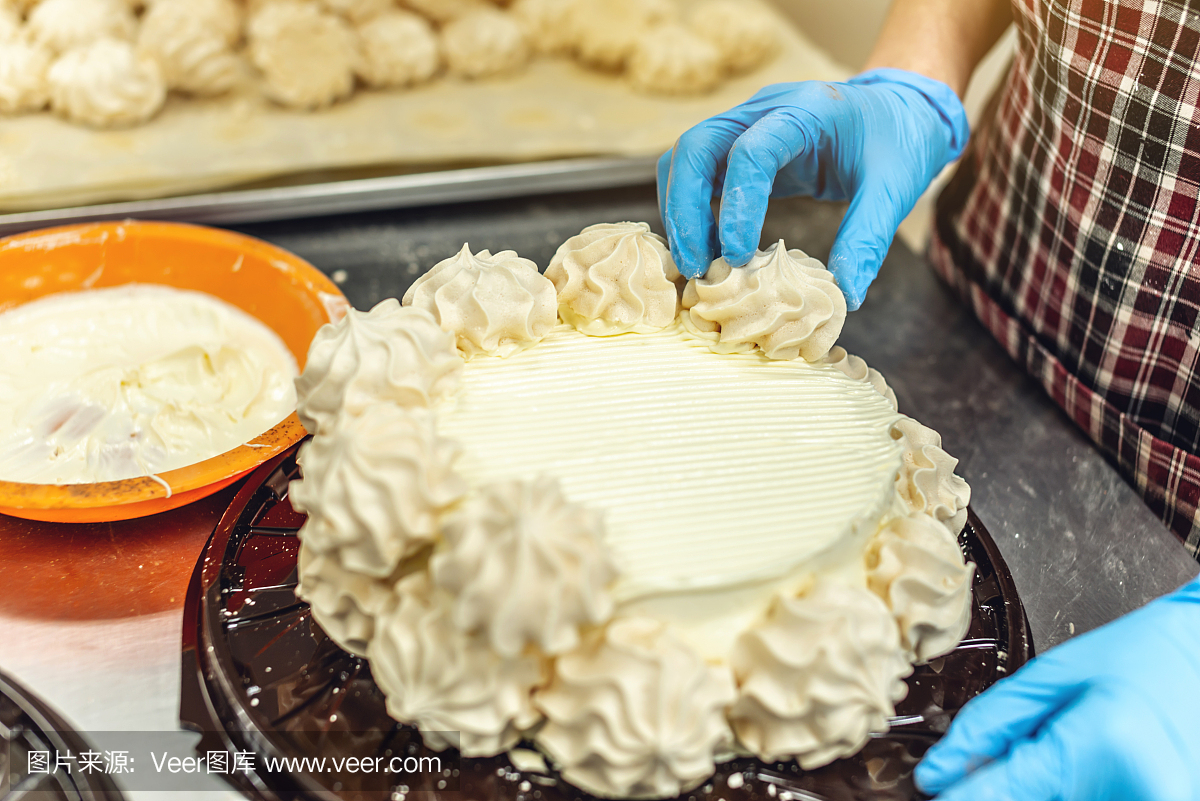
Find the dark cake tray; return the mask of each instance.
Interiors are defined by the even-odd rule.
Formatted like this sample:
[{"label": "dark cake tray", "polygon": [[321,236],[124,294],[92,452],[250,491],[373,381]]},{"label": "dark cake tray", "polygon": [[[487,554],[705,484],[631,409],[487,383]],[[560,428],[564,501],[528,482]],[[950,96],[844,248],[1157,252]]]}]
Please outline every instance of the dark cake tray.
[{"label": "dark cake tray", "polygon": [[[403,799],[414,793],[429,801],[466,798],[475,801],[590,801],[590,797],[549,773],[522,773],[505,755],[484,759],[460,759],[451,751],[439,755],[424,749],[414,729],[391,720],[365,660],[344,652],[311,621],[307,605],[295,597],[298,530],[304,519],[287,501],[288,481],[298,476],[294,448],[259,467],[235,497],[203,551],[191,579],[184,611],[181,716],[183,724],[204,733],[197,751],[222,750],[255,754],[255,770],[225,775],[239,789],[256,799]],[[907,801],[921,797],[912,785],[912,768],[966,702],[1031,659],[1034,650],[1028,624],[1011,575],[990,535],[971,511],[960,541],[967,558],[976,563],[973,618],[969,634],[951,654],[915,669],[887,734],[874,736],[859,754],[814,771],[802,771],[793,763],[766,764],[750,757],[723,763],[709,782],[682,797],[688,801]],[[265,770],[266,758],[332,755],[441,756],[446,772],[392,778],[382,774],[343,774]]]}]

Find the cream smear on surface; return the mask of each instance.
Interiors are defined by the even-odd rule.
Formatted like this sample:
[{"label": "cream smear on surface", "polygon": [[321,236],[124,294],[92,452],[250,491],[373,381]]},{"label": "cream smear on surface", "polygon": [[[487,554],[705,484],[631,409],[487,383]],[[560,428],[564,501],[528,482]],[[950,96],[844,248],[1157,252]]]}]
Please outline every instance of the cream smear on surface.
[{"label": "cream smear on surface", "polygon": [[[458,394],[437,408],[438,432],[463,444],[458,470],[473,485],[545,475],[558,479],[568,499],[603,512],[609,545],[621,571],[614,592],[619,604],[674,621],[709,648],[724,646],[780,587],[818,569],[838,568],[847,560],[861,573],[861,548],[889,509],[901,450],[888,431],[899,415],[868,383],[853,380],[828,364],[769,360],[756,353],[720,355],[675,325],[659,333],[592,337],[560,325],[535,347],[503,358],[477,356],[467,362]],[[862,576],[846,576],[851,583],[862,583]]]},{"label": "cream smear on surface", "polygon": [[277,334],[249,314],[208,294],[154,285],[129,285],[48,296],[0,314],[0,480],[62,484],[117,480],[160,473],[198,462],[229,450],[265,432],[294,410],[297,363]]}]

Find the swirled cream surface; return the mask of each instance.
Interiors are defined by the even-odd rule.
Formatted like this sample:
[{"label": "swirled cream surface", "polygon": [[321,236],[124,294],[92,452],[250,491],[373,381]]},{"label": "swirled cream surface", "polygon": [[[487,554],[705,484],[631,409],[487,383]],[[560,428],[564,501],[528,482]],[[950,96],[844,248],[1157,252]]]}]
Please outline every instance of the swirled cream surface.
[{"label": "swirled cream surface", "polygon": [[237,308],[208,294],[155,285],[132,285],[52,295],[0,313],[0,480],[62,484],[107,481],[157,474],[201,461],[229,450],[265,432],[294,410],[297,364],[280,338],[269,327]]},{"label": "swirled cream surface", "polygon": [[694,606],[698,597],[721,599],[720,605],[744,610],[746,598],[763,599],[765,590],[827,561],[834,550],[857,555],[891,503],[901,450],[888,431],[899,415],[867,382],[853,380],[828,364],[770,360],[756,353],[720,355],[676,325],[657,333],[592,338],[560,324],[537,347],[503,358],[477,357],[466,363],[460,391],[437,407],[438,432],[463,444],[458,470],[472,485],[549,475],[559,480],[568,499],[603,512],[607,540],[621,571],[614,593],[624,605],[654,603],[655,615],[713,614]]}]

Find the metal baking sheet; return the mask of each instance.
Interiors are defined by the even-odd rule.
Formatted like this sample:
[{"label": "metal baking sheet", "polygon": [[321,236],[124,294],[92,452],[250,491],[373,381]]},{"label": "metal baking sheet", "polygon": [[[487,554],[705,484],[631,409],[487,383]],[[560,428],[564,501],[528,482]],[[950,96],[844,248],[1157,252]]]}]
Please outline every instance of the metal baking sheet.
[{"label": "metal baking sheet", "polygon": [[398,208],[556,192],[609,188],[653,182],[657,157],[597,157],[478,167],[287,186],[233,190],[161,199],[120,202],[0,215],[0,236],[39,228],[72,223],[134,218],[213,224],[233,224],[392,208]]}]

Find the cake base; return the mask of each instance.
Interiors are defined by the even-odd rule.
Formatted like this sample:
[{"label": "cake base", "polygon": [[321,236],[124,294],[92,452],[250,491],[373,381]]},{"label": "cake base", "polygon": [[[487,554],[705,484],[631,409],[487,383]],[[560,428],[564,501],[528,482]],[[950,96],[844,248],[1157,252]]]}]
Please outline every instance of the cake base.
[{"label": "cake base", "polygon": [[[200,557],[189,586],[184,615],[181,722],[204,733],[197,752],[222,749],[255,753],[259,771],[224,775],[241,791],[258,799],[403,799],[416,792],[421,799],[466,798],[475,801],[585,801],[591,797],[562,781],[553,773],[522,772],[506,754],[486,759],[462,759],[452,750],[440,754],[424,749],[415,730],[390,719],[366,661],[344,652],[312,622],[307,605],[294,597],[299,528],[306,518],[293,510],[286,497],[288,482],[298,476],[294,448],[258,468],[234,499]],[[861,752],[814,771],[802,771],[794,762],[767,764],[749,757],[726,760],[706,783],[683,796],[691,801],[891,799],[906,801],[919,798],[911,779],[912,768],[966,702],[1025,663],[1033,654],[1032,639],[1012,577],[989,534],[972,512],[960,539],[969,561],[975,562],[972,625],[966,637],[953,652],[917,669],[907,680],[908,696],[898,705],[888,733],[873,738]],[[375,773],[339,775],[264,771],[265,758],[346,755],[371,755],[440,756],[447,773],[393,777]]]}]

